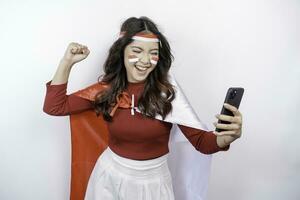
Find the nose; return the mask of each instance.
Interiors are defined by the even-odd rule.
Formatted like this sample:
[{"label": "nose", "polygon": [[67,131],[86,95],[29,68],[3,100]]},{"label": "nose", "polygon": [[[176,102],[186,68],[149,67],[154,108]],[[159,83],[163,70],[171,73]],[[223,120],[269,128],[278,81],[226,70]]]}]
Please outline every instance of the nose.
[{"label": "nose", "polygon": [[150,58],[148,54],[143,54],[140,60],[140,61],[144,66],[148,66],[150,63]]}]

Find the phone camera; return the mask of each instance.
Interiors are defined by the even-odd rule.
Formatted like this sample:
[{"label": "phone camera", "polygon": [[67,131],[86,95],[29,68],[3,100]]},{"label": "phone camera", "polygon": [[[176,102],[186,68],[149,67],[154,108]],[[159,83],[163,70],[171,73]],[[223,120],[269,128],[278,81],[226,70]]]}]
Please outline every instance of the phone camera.
[{"label": "phone camera", "polygon": [[238,91],[234,90],[230,93],[230,99],[232,99],[236,96],[237,92]]}]

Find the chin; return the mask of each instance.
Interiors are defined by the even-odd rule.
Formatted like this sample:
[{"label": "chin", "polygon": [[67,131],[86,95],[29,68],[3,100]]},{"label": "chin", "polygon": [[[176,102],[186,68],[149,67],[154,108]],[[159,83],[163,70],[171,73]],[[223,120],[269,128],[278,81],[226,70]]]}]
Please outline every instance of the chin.
[{"label": "chin", "polygon": [[146,76],[134,76],[134,79],[137,81],[144,81],[146,78],[147,80],[148,74],[144,75]]}]

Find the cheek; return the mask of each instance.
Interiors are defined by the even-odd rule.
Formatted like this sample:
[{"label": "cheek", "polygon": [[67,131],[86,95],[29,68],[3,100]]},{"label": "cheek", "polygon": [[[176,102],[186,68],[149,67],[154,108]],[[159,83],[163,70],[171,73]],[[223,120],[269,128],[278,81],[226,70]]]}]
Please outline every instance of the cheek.
[{"label": "cheek", "polygon": [[158,61],[158,56],[151,56],[150,62],[154,65],[156,65]]},{"label": "cheek", "polygon": [[134,63],[138,61],[138,57],[134,55],[129,55],[128,58],[127,58],[129,63]]},{"label": "cheek", "polygon": [[[127,60],[128,58],[128,63],[134,63],[138,62],[139,58],[135,55],[129,54]],[[151,64],[155,66],[157,63],[159,59],[159,57],[157,56],[151,56],[150,59]]]}]

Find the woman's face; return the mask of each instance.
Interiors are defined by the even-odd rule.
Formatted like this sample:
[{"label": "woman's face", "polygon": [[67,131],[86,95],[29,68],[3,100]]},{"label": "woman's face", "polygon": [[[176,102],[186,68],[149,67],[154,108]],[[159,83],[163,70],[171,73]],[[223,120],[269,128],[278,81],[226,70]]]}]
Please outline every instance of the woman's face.
[{"label": "woman's face", "polygon": [[147,77],[150,72],[155,68],[159,57],[158,42],[147,42],[135,40],[134,41],[126,46],[124,50],[124,64],[126,69],[128,82],[132,82],[134,83],[144,81]]}]

